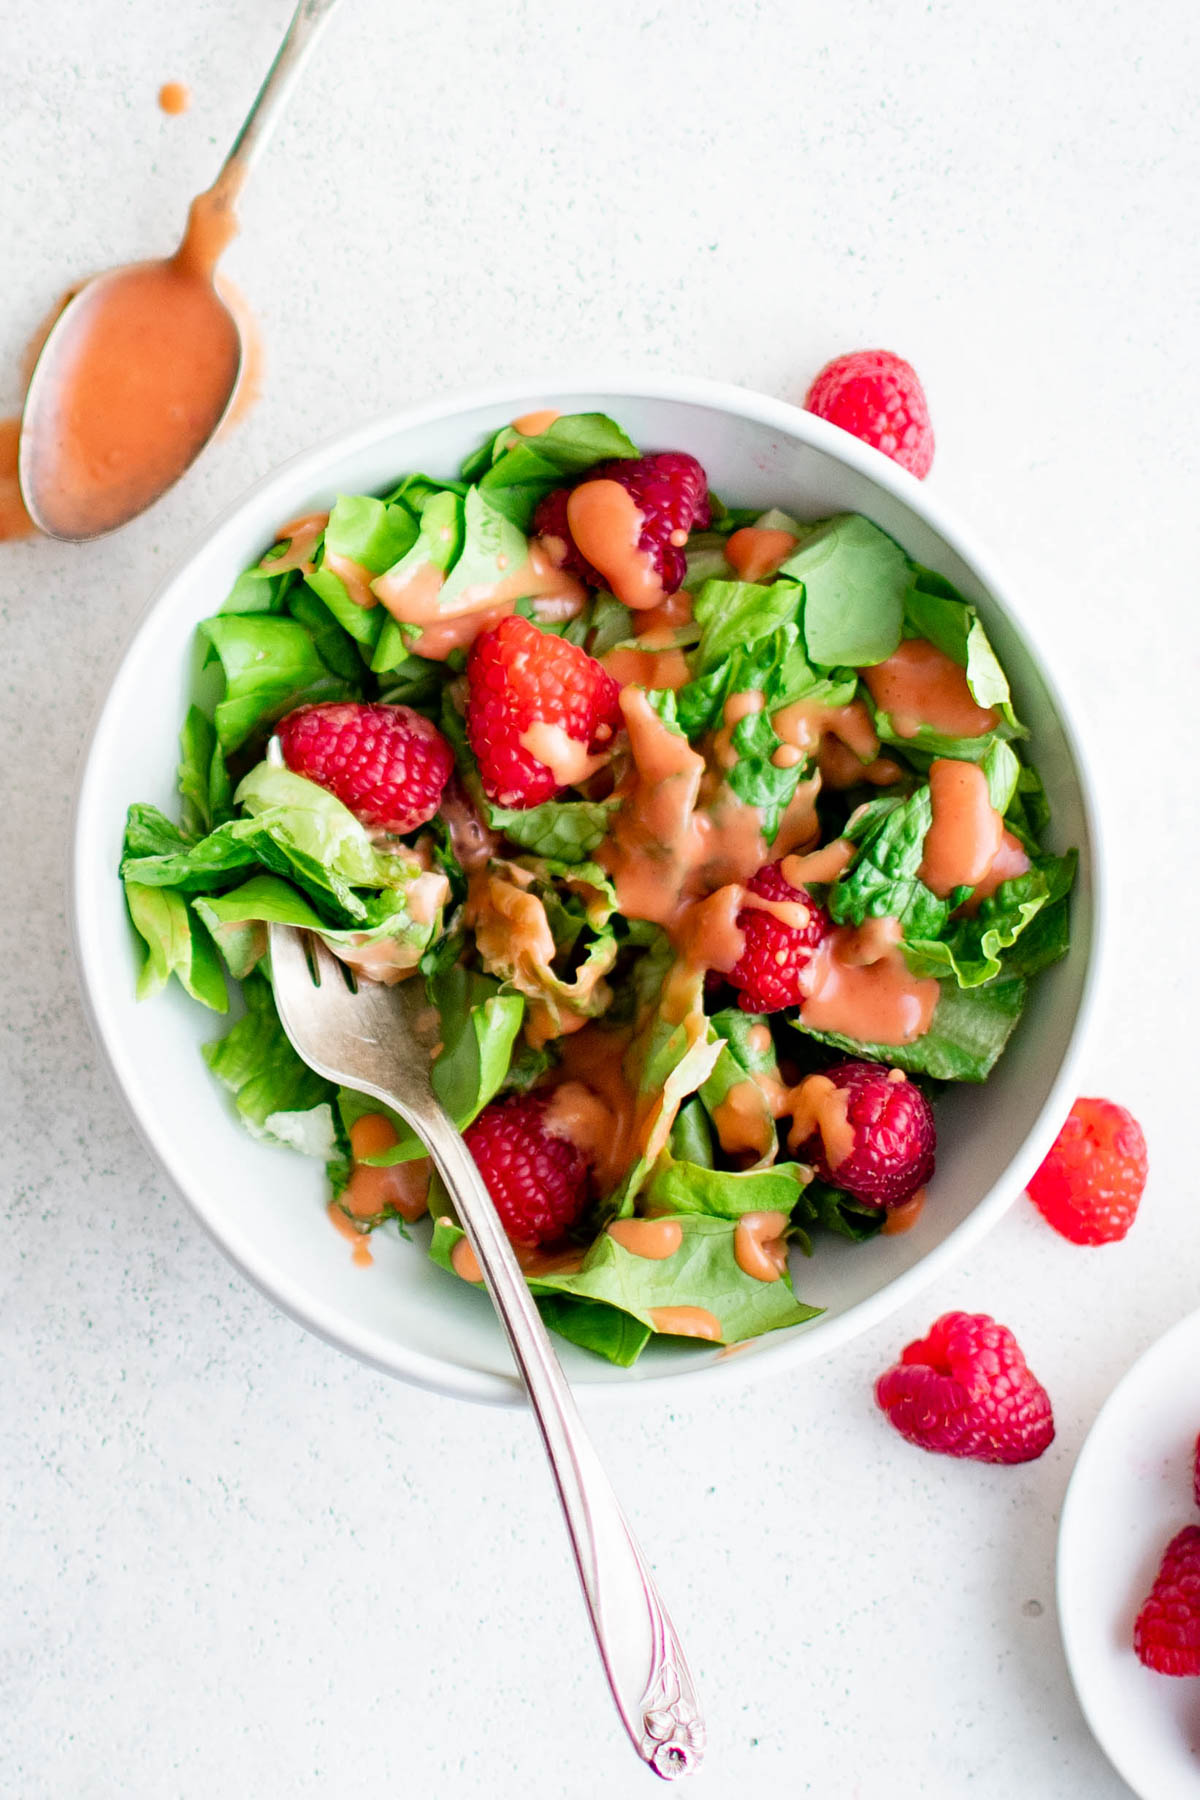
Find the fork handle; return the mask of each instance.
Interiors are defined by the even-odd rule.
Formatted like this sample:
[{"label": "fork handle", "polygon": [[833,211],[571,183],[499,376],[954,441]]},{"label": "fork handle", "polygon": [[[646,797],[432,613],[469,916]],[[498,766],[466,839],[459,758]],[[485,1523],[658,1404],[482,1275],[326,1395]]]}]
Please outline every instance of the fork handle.
[{"label": "fork handle", "polygon": [[637,1754],[663,1779],[674,1779],[696,1770],[703,1756],[705,1734],[687,1661],[660,1594],[583,1425],[566,1378],[476,1164],[450,1120],[439,1110],[422,1114],[418,1125],[474,1252],[522,1376],[558,1490],[584,1596],[614,1701]]}]

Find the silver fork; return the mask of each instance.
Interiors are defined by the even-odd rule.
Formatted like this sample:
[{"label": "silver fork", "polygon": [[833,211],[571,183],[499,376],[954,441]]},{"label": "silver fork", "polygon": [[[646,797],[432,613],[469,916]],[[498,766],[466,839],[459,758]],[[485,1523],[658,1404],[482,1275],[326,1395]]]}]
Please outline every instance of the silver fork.
[{"label": "silver fork", "polygon": [[283,1027],[301,1059],[325,1078],[367,1094],[402,1117],[423,1141],[454,1203],[458,1217],[476,1257],[525,1385],[555,1480],[595,1638],[617,1709],[638,1755],[664,1780],[694,1772],[702,1759],[706,1735],[685,1656],[649,1569],[584,1428],[565,1376],[477,1167],[431,1086],[430,1069],[439,1022],[417,978],[388,987],[362,980],[353,991],[341,965],[317,938],[306,946],[298,930],[272,923],[269,936],[275,998]]}]

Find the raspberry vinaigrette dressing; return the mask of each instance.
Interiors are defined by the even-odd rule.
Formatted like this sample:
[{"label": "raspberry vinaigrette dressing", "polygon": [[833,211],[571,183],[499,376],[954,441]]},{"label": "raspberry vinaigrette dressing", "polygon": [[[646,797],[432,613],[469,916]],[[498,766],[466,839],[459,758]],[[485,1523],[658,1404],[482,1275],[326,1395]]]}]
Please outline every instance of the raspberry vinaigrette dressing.
[{"label": "raspberry vinaigrette dressing", "polygon": [[877,709],[889,716],[896,734],[902,738],[914,737],[923,725],[946,737],[982,737],[997,727],[1001,719],[995,709],[979,707],[971,692],[964,668],[926,639],[913,638],[904,640],[889,659],[860,671]]},{"label": "raspberry vinaigrette dressing", "polygon": [[69,308],[55,336],[54,361],[43,379],[52,384],[38,394],[39,421],[35,433],[27,433],[28,457],[22,471],[43,525],[62,536],[84,538],[101,534],[141,512],[184,472],[218,426],[238,382],[242,353],[237,323],[213,284],[217,261],[237,231],[235,203],[243,172],[234,165],[192,203],[183,240],[173,257],[118,269],[85,288]]}]

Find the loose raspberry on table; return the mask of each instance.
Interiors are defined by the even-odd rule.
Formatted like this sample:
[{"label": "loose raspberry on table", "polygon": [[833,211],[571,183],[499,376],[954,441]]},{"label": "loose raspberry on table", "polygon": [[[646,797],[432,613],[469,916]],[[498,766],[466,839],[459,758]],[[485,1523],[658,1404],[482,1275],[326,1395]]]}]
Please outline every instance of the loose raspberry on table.
[{"label": "loose raspberry on table", "polygon": [[1139,1612],[1134,1629],[1134,1649],[1143,1664],[1158,1673],[1175,1676],[1200,1676],[1200,1526],[1190,1525],[1179,1532],[1168,1544],[1150,1593]]},{"label": "loose raspberry on table", "polygon": [[481,634],[473,646],[467,664],[467,735],[478,764],[484,789],[490,801],[507,808],[526,809],[551,799],[571,782],[571,770],[561,761],[551,768],[520,741],[535,726],[557,727],[559,748],[569,753],[577,746],[582,766],[588,753],[607,749],[621,723],[618,686],[602,665],[576,645],[541,630],[516,614]]},{"label": "loose raspberry on table", "polygon": [[894,1426],[911,1443],[929,1451],[991,1463],[1013,1464],[1038,1458],[1054,1439],[1054,1425],[1049,1397],[1029,1369],[1011,1332],[987,1316],[954,1312],[936,1319],[927,1337],[909,1344],[896,1364],[877,1381],[875,1398]]},{"label": "loose raspberry on table", "polygon": [[773,903],[785,903],[800,910],[792,921],[765,909],[747,905],[738,913],[736,923],[744,938],[744,950],[726,979],[739,991],[738,1006],[750,1013],[765,1013],[800,1004],[805,997],[799,981],[821,942],[833,929],[827,911],[803,888],[794,887],[784,876],[778,862],[763,865],[746,885],[748,893]]},{"label": "loose raspberry on table", "polygon": [[1127,1234],[1136,1216],[1147,1179],[1148,1163],[1146,1142],[1138,1121],[1124,1108],[1108,1100],[1086,1097],[1078,1099],[1046,1158],[1029,1183],[1028,1193],[1049,1224],[1073,1244],[1094,1245],[1118,1241]]},{"label": "loose raspberry on table", "polygon": [[426,718],[405,705],[346,701],[305,705],[288,714],[276,727],[286,767],[334,794],[365,826],[404,834],[429,821],[437,811],[443,790],[453,770],[453,752],[440,730]]},{"label": "loose raspberry on table", "polygon": [[506,1233],[514,1244],[535,1247],[559,1242],[578,1219],[586,1205],[589,1168],[584,1154],[569,1138],[546,1129],[548,1102],[544,1095],[513,1095],[488,1105],[462,1135],[479,1168]]},{"label": "loose raspberry on table", "polygon": [[866,350],[840,355],[825,365],[814,379],[803,402],[807,410],[831,422],[892,458],[916,477],[925,478],[932,464],[935,444],[926,398],[921,383],[910,363],[886,350]]},{"label": "loose raspberry on table", "polygon": [[[628,491],[644,518],[637,549],[650,554],[665,595],[675,592],[682,584],[686,571],[686,535],[694,528],[707,528],[711,519],[705,470],[693,456],[680,452],[662,452],[637,459],[606,461],[585,472],[576,484],[601,479],[615,481]],[[571,488],[554,489],[537,507],[532,530],[541,537],[550,556],[563,568],[594,587],[607,588],[607,580],[583,556],[572,539],[566,513]]]},{"label": "loose raspberry on table", "polygon": [[829,1165],[821,1135],[817,1133],[801,1153],[821,1177],[867,1203],[889,1209],[903,1205],[932,1177],[935,1164],[936,1132],[933,1111],[923,1092],[899,1070],[863,1060],[850,1060],[821,1072],[847,1095],[846,1116],[855,1136],[852,1150],[833,1167]]}]

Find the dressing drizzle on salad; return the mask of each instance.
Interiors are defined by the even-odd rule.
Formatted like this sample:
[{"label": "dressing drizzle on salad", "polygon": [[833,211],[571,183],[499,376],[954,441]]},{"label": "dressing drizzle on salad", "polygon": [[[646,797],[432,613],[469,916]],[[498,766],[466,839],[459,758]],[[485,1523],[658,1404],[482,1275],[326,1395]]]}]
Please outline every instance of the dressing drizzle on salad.
[{"label": "dressing drizzle on salad", "polygon": [[[885,1205],[850,1190],[862,1161],[851,1089],[832,1077],[850,1056],[877,1082],[983,1081],[1018,1023],[1030,978],[1067,950],[1073,858],[1044,848],[1047,806],[1006,681],[974,607],[857,514],[816,521],[714,505],[712,528],[668,537],[688,561],[682,587],[665,594],[641,507],[612,470],[639,453],[612,419],[538,409],[501,428],[453,480],[412,472],[384,495],[341,495],[331,510],[297,516],[202,629],[225,686],[212,715],[193,707],[185,724],[181,823],[132,807],[122,868],[133,919],[148,948],[143,992],[171,976],[219,1011],[229,975],[242,984],[247,1013],[205,1053],[251,1130],[326,1159],[339,1227],[366,1251],[365,1233],[436,1210],[429,1254],[466,1283],[481,1279],[469,1242],[430,1191],[429,1164],[404,1124],[299,1065],[277,1021],[262,959],[268,921],[304,924],[367,978],[423,980],[438,1017],[434,1085],[461,1130],[491,1105],[530,1093],[546,1133],[573,1145],[588,1182],[583,1213],[561,1238],[516,1250],[551,1327],[592,1351],[629,1364],[655,1335],[732,1345],[815,1314],[796,1294],[787,1248],[907,1229],[926,1203],[924,1186]],[[414,710],[440,729],[453,770],[435,815],[410,833],[369,830],[325,788],[260,760],[280,716],[347,697]],[[534,759],[553,798],[524,806],[492,802],[463,717],[474,690],[462,671],[476,639],[515,613],[577,647],[591,682],[616,682],[594,737],[534,710],[513,724],[513,754]],[[753,953],[786,973],[798,942],[806,948],[782,999],[755,999],[744,972]],[[557,488],[574,544],[537,538],[533,515]],[[595,591],[570,570],[572,549],[607,582]]]}]

